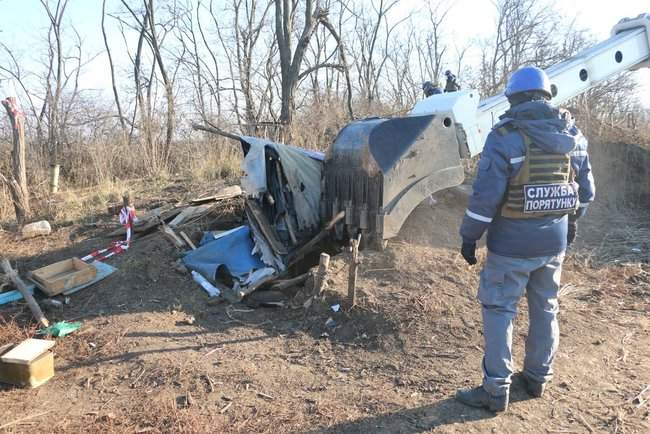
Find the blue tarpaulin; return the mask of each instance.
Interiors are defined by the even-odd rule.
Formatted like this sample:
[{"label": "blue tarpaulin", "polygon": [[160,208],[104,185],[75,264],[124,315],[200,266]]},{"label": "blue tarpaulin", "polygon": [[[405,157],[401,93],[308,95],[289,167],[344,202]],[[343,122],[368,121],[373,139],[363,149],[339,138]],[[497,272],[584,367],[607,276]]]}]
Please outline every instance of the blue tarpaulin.
[{"label": "blue tarpaulin", "polygon": [[202,245],[195,250],[188,252],[183,259],[184,264],[191,270],[196,271],[211,280],[215,280],[218,270],[224,268],[225,272],[240,280],[244,280],[252,271],[266,267],[258,256],[252,254],[254,246],[249,226],[242,226],[218,235],[212,240],[205,236]]}]

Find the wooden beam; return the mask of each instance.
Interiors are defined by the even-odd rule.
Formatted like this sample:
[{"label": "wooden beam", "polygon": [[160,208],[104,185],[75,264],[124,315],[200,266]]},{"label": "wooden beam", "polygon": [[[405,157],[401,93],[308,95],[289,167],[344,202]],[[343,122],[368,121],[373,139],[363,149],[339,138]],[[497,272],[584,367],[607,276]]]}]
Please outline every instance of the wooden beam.
[{"label": "wooden beam", "polygon": [[306,255],[312,251],[318,243],[324,239],[332,228],[341,220],[345,217],[345,212],[341,210],[321,231],[317,235],[295,252],[289,263],[290,266],[296,263],[302,259]]},{"label": "wooden beam", "polygon": [[27,303],[35,319],[44,327],[49,327],[49,322],[43,313],[38,304],[28,289],[26,285],[19,276],[17,272],[11,267],[11,265],[7,259],[2,259],[0,264],[5,274],[13,283],[23,296]]},{"label": "wooden beam", "polygon": [[183,239],[188,245],[192,250],[196,250],[196,247],[189,237],[185,232],[181,231],[180,230],[180,235]]}]

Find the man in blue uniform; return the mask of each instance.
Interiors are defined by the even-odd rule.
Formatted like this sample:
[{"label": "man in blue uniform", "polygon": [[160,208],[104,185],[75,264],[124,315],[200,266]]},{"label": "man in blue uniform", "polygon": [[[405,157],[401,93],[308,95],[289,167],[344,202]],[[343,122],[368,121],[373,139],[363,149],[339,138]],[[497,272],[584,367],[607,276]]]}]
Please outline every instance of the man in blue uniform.
[{"label": "man in blue uniform", "polygon": [[587,151],[587,141],[575,125],[568,112],[552,107],[549,102],[552,96],[549,78],[541,69],[530,66],[520,69],[511,75],[505,93],[511,106],[488,136],[480,160],[471,198],[460,231],[463,240],[461,254],[470,265],[476,264],[476,243],[487,229],[487,260],[481,273],[478,297],[482,307],[485,346],[482,365],[483,383],[477,388],[458,390],[456,399],[470,406],[483,407],[497,412],[507,410],[513,365],[511,348],[512,344],[513,322],[521,296],[526,292],[529,311],[529,328],[526,340],[523,376],[528,394],[540,398],[553,374],[552,366],[559,339],[558,320],[558,293],[562,264],[566,248],[575,240],[578,219],[584,215],[589,204],[594,200],[595,188]]}]

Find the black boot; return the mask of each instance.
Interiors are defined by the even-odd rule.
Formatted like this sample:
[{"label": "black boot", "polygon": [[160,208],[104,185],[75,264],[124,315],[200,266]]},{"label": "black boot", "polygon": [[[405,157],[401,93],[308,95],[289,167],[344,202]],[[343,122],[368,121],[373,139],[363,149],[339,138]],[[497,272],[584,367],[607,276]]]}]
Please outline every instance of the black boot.
[{"label": "black boot", "polygon": [[541,383],[534,380],[528,377],[524,374],[522,377],[524,383],[527,391],[530,396],[537,398],[541,398],[543,395],[546,387],[546,383]]},{"label": "black boot", "polygon": [[462,403],[473,407],[490,409],[490,411],[497,412],[503,412],[507,410],[509,398],[508,394],[500,396],[492,396],[481,386],[470,389],[461,389],[456,392],[456,400]]}]

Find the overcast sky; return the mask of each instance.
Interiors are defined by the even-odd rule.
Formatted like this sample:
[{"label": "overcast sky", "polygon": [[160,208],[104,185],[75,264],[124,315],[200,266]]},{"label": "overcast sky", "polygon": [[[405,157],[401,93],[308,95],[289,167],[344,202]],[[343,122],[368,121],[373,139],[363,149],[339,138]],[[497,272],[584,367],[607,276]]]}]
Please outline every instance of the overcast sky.
[{"label": "overcast sky", "polygon": [[[70,0],[67,12],[68,23],[72,22],[83,37],[86,56],[102,53],[87,66],[81,81],[81,87],[103,89],[109,98],[110,78],[100,30],[102,0]],[[0,40],[14,49],[24,58],[34,57],[30,47],[40,47],[47,28],[47,21],[38,0],[0,0]],[[644,12],[650,13],[650,1],[644,0],[565,0],[555,3],[555,9],[560,11],[567,19],[576,18],[576,28],[587,28],[599,41],[608,37],[612,27],[620,18],[634,16]],[[452,6],[445,24],[446,43],[462,46],[469,41],[484,38],[494,32],[495,12],[492,0],[457,0],[450,2]],[[650,107],[650,68],[634,73],[643,86],[640,98],[646,106]],[[406,15],[410,12],[422,8],[423,0],[402,0],[398,14]],[[109,40],[115,48],[113,54],[118,64],[127,65],[127,58],[120,62],[120,48],[123,44],[115,30]],[[107,10],[115,10],[119,1],[109,0]],[[9,89],[1,89],[3,97]]]}]

